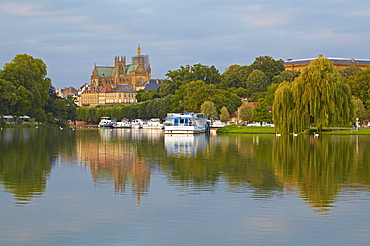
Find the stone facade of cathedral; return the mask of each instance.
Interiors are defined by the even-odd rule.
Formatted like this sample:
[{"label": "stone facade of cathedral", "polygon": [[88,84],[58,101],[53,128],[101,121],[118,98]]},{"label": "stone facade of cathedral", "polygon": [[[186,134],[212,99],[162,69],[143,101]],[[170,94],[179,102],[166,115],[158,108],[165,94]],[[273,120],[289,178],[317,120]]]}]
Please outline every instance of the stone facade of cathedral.
[{"label": "stone facade of cathedral", "polygon": [[126,64],[126,56],[116,56],[115,58],[114,67],[104,66],[96,66],[95,64],[91,77],[90,84],[93,86],[109,86],[114,87],[121,84],[126,84],[132,87],[135,91],[137,86],[142,84],[142,83],[151,79],[151,70],[148,55],[141,55],[141,48],[139,43],[137,50],[137,55],[132,57],[132,64]]}]

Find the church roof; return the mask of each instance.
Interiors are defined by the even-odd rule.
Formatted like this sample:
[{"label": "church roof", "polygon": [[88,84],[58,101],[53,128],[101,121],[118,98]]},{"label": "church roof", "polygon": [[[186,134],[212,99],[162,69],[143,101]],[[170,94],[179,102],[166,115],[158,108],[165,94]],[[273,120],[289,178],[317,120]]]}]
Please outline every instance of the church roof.
[{"label": "church roof", "polygon": [[[114,67],[102,66],[97,66],[96,68],[99,77],[114,77]],[[138,65],[139,64],[129,64],[131,65],[126,65],[126,74],[130,74],[134,71],[135,71]]]},{"label": "church roof", "polygon": [[129,64],[131,65],[127,65],[126,68],[126,74],[130,74],[134,71],[135,71],[138,65],[139,64]]},{"label": "church roof", "polygon": [[128,85],[126,84],[121,84],[117,86],[109,91],[108,92],[108,93],[117,92],[131,93],[135,93],[137,92]]},{"label": "church roof", "polygon": [[98,71],[98,76],[101,77],[114,77],[114,67],[96,67],[97,73]]}]

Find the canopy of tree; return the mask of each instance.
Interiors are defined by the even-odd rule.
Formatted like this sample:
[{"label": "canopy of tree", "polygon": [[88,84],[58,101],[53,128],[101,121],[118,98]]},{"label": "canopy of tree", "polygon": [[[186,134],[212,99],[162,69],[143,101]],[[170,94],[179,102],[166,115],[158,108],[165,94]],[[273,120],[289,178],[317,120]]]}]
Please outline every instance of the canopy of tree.
[{"label": "canopy of tree", "polygon": [[347,83],[350,87],[353,95],[357,98],[361,100],[365,108],[366,112],[365,116],[369,117],[370,115],[370,67],[369,67],[362,71],[357,71],[353,76],[349,76],[348,80],[347,78]]},{"label": "canopy of tree", "polygon": [[0,114],[9,114],[18,116],[27,115],[37,120],[35,121],[46,123],[54,123],[55,119],[59,125],[67,126],[67,120],[77,120],[75,99],[71,97],[64,99],[59,98],[55,92],[55,88],[51,86],[51,82],[50,78],[46,77],[47,73],[46,65],[41,59],[25,54],[19,54],[10,62],[5,64],[3,68],[0,72]]},{"label": "canopy of tree", "polygon": [[[20,115],[28,115],[32,117],[36,116],[38,111],[42,109],[48,98],[48,89],[51,85],[51,80],[46,77],[47,73],[46,64],[40,59],[36,58],[36,59],[29,55],[25,54],[19,54],[10,62],[5,64],[2,71],[0,73],[0,88],[2,105],[1,107],[2,113]],[[11,94],[11,98],[9,98]]]},{"label": "canopy of tree", "polygon": [[315,127],[320,130],[324,127],[337,126],[349,126],[354,119],[354,108],[351,99],[351,91],[348,85],[345,84],[341,75],[328,59],[324,58],[318,58],[310,63],[300,76],[296,78],[293,82],[283,82],[276,91],[273,107],[274,113],[274,123],[280,133],[298,132],[302,132],[311,127]]}]

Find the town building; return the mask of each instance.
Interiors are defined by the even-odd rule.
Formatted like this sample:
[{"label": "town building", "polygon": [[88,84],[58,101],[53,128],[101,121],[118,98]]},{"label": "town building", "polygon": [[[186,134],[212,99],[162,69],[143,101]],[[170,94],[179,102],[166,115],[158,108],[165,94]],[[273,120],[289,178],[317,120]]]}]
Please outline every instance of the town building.
[{"label": "town building", "polygon": [[93,107],[99,105],[119,103],[137,103],[136,96],[137,92],[128,85],[124,84],[118,85],[114,87],[110,86],[95,86],[84,84],[79,90],[79,94],[77,99],[78,103],[77,102],[78,106],[85,107]]},{"label": "town building", "polygon": [[[363,70],[367,68],[370,64],[370,59],[366,59],[344,58],[337,58],[325,57],[328,59],[332,62],[335,68],[339,69],[343,69],[353,65],[362,69]],[[311,61],[317,59],[318,58],[307,58],[305,59],[289,59],[286,61],[284,63],[285,70],[301,71],[307,67]],[[321,54],[317,57],[319,58],[323,57]]]},{"label": "town building", "polygon": [[149,90],[156,90],[159,86],[164,85],[161,81],[160,79],[151,79],[143,83],[137,85],[136,89],[137,91],[142,90],[144,90],[146,92]]},{"label": "town building", "polygon": [[133,56],[131,64],[126,64],[126,56],[115,56],[114,66],[97,66],[95,65],[91,75],[90,84],[93,86],[109,86],[114,87],[118,85],[123,84],[129,85],[132,89],[137,90],[136,87],[141,84],[147,81],[151,78],[151,70],[149,60],[149,55],[141,55],[141,48],[139,43],[137,48],[137,52],[136,56]]}]

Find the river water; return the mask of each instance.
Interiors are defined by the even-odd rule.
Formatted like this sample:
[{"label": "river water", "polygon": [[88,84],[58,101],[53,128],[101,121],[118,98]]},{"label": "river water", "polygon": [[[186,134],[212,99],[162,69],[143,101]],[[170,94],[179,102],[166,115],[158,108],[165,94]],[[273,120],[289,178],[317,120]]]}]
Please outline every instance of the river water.
[{"label": "river water", "polygon": [[0,137],[0,245],[370,245],[370,136],[285,136],[244,134],[234,135],[182,135],[178,136],[164,135],[161,130],[93,129],[89,128],[73,129],[40,129],[1,129]]}]

